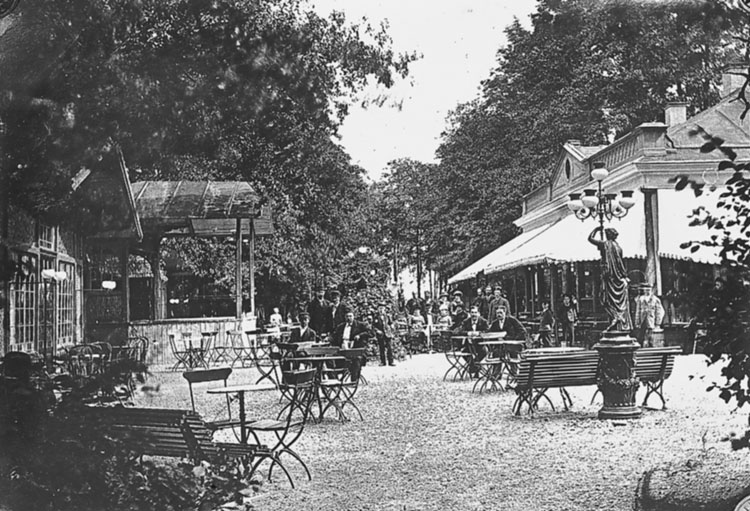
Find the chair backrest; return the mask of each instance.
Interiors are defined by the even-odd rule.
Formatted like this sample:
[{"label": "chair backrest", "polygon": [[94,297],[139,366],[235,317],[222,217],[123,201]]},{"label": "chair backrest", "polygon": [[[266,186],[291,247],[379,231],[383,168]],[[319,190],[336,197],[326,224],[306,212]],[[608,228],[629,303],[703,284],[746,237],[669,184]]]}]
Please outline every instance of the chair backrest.
[{"label": "chair backrest", "polygon": [[140,336],[132,337],[127,340],[127,347],[126,356],[131,360],[142,363],[145,363],[148,349],[150,342],[146,337]]},{"label": "chair backrest", "polygon": [[93,350],[94,350],[101,354],[105,362],[109,362],[111,360],[112,352],[112,346],[109,342],[99,341],[90,344]]},{"label": "chair backrest", "polygon": [[[227,381],[232,372],[231,367],[224,367],[220,368],[191,370],[183,372],[183,377],[187,380],[190,394],[192,410],[195,411],[194,395],[193,390],[193,384],[210,382],[215,381],[222,381],[225,387],[227,385]],[[229,407],[229,400],[227,404]]]},{"label": "chair backrest", "polygon": [[350,359],[361,357],[365,355],[366,348],[351,348],[349,349],[340,349],[337,355]]},{"label": "chair backrest", "polygon": [[241,331],[237,330],[228,330],[226,333],[227,343],[228,347],[235,348],[243,348],[248,346],[246,342],[245,333]]},{"label": "chair backrest", "polygon": [[310,412],[310,408],[315,394],[314,380],[317,372],[315,368],[309,368],[282,372],[282,384],[291,402],[285,407],[286,415],[287,430],[294,420],[296,411],[301,414],[302,425],[306,422]]},{"label": "chair backrest", "polygon": [[75,345],[68,350],[68,370],[71,375],[76,376],[91,376],[93,369],[93,359],[94,351],[90,345]]}]

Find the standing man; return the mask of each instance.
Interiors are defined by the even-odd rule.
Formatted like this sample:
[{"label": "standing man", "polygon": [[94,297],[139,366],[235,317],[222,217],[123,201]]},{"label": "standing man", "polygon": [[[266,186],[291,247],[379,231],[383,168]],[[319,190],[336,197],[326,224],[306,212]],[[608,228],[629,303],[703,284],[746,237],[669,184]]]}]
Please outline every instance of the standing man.
[{"label": "standing man", "polygon": [[490,322],[495,320],[497,316],[497,311],[499,307],[503,306],[506,310],[506,314],[510,314],[510,304],[508,300],[503,295],[503,290],[502,286],[498,284],[494,289],[494,295],[490,303],[488,319]]},{"label": "standing man", "polygon": [[349,310],[348,306],[341,301],[341,294],[338,290],[334,290],[330,293],[332,301],[327,314],[327,317],[329,329],[328,331],[333,333],[336,332],[337,327],[345,322],[346,315]]},{"label": "standing man", "polygon": [[643,294],[636,299],[636,326],[638,339],[643,347],[653,347],[654,330],[661,327],[665,314],[665,312],[660,299],[652,293],[652,288],[650,284],[644,284],[641,289]]},{"label": "standing man", "polygon": [[386,359],[389,366],[395,366],[392,349],[393,327],[391,318],[387,310],[386,302],[380,302],[378,308],[378,312],[373,322],[373,327],[375,331],[378,342],[380,361],[380,366],[386,366]]},{"label": "standing man", "polygon": [[310,327],[317,333],[321,334],[329,334],[330,330],[326,328],[327,322],[326,316],[330,307],[330,303],[324,298],[324,290],[321,288],[317,288],[315,292],[315,298],[307,305],[307,312],[309,316]]}]

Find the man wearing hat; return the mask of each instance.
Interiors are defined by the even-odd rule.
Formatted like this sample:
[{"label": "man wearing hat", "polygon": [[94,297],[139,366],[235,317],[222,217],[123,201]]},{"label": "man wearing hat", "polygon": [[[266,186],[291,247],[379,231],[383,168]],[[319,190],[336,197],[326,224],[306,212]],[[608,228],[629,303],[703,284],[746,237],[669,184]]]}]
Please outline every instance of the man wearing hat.
[{"label": "man wearing hat", "polygon": [[636,300],[636,306],[635,323],[637,330],[636,334],[643,347],[653,347],[654,333],[655,329],[660,329],[665,315],[665,312],[660,299],[652,293],[652,286],[649,284],[641,284],[639,287],[640,294]]},{"label": "man wearing hat", "polygon": [[378,343],[380,359],[380,365],[385,367],[387,359],[388,366],[395,366],[393,355],[391,342],[393,337],[393,326],[391,318],[387,310],[387,306],[385,302],[380,302],[378,306],[378,311],[374,318],[373,325]]},{"label": "man wearing hat", "polygon": [[330,303],[324,298],[324,290],[321,288],[317,288],[315,292],[315,298],[311,300],[307,307],[307,312],[309,316],[310,327],[317,333],[322,334],[330,331],[325,329],[327,321],[326,316],[330,307]]},{"label": "man wearing hat", "polygon": [[463,301],[463,293],[459,290],[455,290],[453,293],[453,299],[450,304],[450,309],[452,317],[454,315],[457,307],[460,307],[461,309],[465,309],[465,305]]},{"label": "man wearing hat", "polygon": [[326,332],[334,333],[340,325],[345,322],[347,313],[349,312],[349,307],[341,299],[341,293],[337,290],[333,290],[330,294],[332,301],[327,314],[328,323]]},{"label": "man wearing hat", "polygon": [[310,314],[306,312],[302,312],[299,317],[301,327],[292,329],[290,336],[289,343],[311,342],[315,342],[317,339],[317,333],[314,329],[310,327]]},{"label": "man wearing hat", "polygon": [[494,289],[494,293],[489,303],[489,308],[488,317],[492,320],[497,317],[497,310],[500,306],[504,306],[508,315],[511,309],[509,301],[503,295],[503,290],[502,286],[498,284]]}]

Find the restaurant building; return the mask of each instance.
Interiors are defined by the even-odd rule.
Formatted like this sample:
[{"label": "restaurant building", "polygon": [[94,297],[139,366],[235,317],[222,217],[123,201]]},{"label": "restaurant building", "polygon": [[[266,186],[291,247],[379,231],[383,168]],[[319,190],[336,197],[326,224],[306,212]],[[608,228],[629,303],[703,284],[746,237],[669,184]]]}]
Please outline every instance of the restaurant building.
[{"label": "restaurant building", "polygon": [[[639,284],[650,283],[666,309],[665,328],[667,342],[680,342],[693,311],[692,305],[701,287],[720,275],[718,251],[703,247],[694,252],[680,246],[685,242],[709,239],[706,226],[690,226],[690,215],[700,205],[712,209],[729,173],[717,171],[721,156],[718,151],[705,153],[700,150],[705,141],[693,133],[697,126],[725,140],[725,144],[737,152],[739,161],[750,161],[750,121],[740,119],[744,107],[737,97],[743,78],[730,73],[738,69],[728,69],[723,76],[722,98],[718,104],[687,119],[686,103],[669,103],[664,110],[664,122],[645,123],[609,145],[585,146],[573,139],[563,145],[548,183],[532,191],[524,197],[521,217],[514,222],[522,233],[450,278],[448,283],[469,292],[481,285],[502,283],[514,313],[532,324],[540,314],[542,302],[549,300],[553,309],[559,306],[562,294],[569,293],[578,298],[582,330],[590,332],[589,339],[594,341],[607,322],[599,297],[599,251],[586,240],[598,223],[592,219],[579,220],[568,206],[571,194],[598,187],[590,171],[603,164],[609,172],[601,183],[604,191],[619,194],[624,190],[632,190],[635,203],[625,216],[605,222],[605,227],[615,227],[631,281],[631,301],[637,294]],[[675,191],[675,177],[682,175],[716,189],[699,198],[690,191]]]}]

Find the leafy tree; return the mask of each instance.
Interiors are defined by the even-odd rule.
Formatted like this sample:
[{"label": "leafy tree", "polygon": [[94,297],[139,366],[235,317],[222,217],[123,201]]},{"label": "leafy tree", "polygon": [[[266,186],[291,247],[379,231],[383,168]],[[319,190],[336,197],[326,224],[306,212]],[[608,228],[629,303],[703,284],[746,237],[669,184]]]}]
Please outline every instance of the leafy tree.
[{"label": "leafy tree", "polygon": [[[340,254],[353,246],[351,227],[345,220],[367,193],[362,170],[354,165],[334,139],[356,91],[371,80],[388,87],[406,74],[413,55],[394,55],[385,28],[349,24],[341,13],[323,18],[307,10],[301,0],[246,1],[242,0],[164,0],[61,1],[40,0],[39,16],[44,17],[48,40],[60,40],[70,32],[77,34],[48,75],[32,90],[16,95],[0,112],[8,127],[6,168],[14,196],[36,213],[54,218],[76,207],[66,185],[80,169],[102,166],[102,156],[120,146],[135,180],[154,179],[177,180],[247,180],[272,206],[277,234],[258,243],[259,288],[270,295],[301,292],[315,279],[328,278],[337,271]],[[214,265],[202,264],[211,257],[230,253],[191,239],[185,252],[194,254],[193,266],[198,276],[216,278]],[[231,269],[233,263],[215,265]]]},{"label": "leafy tree", "polygon": [[[731,171],[732,175],[726,181],[714,209],[696,208],[690,225],[706,225],[713,234],[706,240],[684,242],[683,247],[695,252],[705,247],[718,250],[723,276],[716,284],[708,283],[699,295],[696,317],[705,327],[704,351],[712,363],[727,360],[720,372],[725,379],[722,384],[712,385],[709,390],[718,388],[720,398],[727,402],[734,399],[740,407],[750,401],[750,351],[747,346],[750,335],[750,216],[750,163],[741,163],[735,150],[726,146],[722,138],[706,133],[699,125],[693,134],[703,136],[704,143],[700,150],[705,153],[720,152],[723,158],[718,167],[718,171]],[[689,188],[697,196],[703,195],[707,184],[692,180],[685,176],[679,176],[676,180],[675,188],[681,190]],[[732,440],[733,448],[750,448],[750,429],[743,436]]]},{"label": "leafy tree", "polygon": [[506,29],[508,44],[497,52],[497,66],[483,83],[480,98],[459,106],[449,119],[438,154],[442,162],[431,176],[436,207],[431,223],[431,254],[440,269],[450,275],[516,234],[511,221],[519,215],[523,195],[548,181],[563,142],[577,138],[587,145],[605,144],[612,138],[628,132],[642,122],[659,120],[665,102],[672,100],[686,101],[698,111],[717,102],[719,69],[739,53],[739,43],[731,35],[747,21],[717,1],[634,2],[619,0],[600,1],[588,0],[540,0],[529,30],[517,21]]}]

